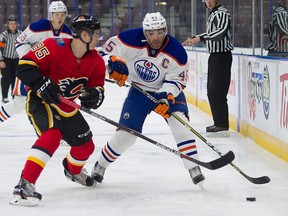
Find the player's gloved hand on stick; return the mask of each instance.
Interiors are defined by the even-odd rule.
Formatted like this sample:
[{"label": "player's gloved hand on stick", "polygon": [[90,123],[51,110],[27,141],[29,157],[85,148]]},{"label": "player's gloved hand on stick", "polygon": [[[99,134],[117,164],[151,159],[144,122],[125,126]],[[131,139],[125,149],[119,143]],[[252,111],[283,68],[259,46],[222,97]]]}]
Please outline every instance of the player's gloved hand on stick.
[{"label": "player's gloved hand on stick", "polygon": [[101,106],[102,102],[103,104],[104,96],[104,88],[99,86],[99,87],[92,88],[88,89],[85,93],[82,94],[82,96],[79,96],[79,100],[81,101],[81,105],[86,108],[89,109],[96,109]]},{"label": "player's gloved hand on stick", "polygon": [[120,87],[124,85],[127,78],[129,74],[127,66],[125,61],[121,58],[117,56],[110,56],[109,60],[108,61],[109,74],[109,78],[115,80]]},{"label": "player's gloved hand on stick", "polygon": [[46,77],[34,88],[40,95],[41,97],[45,102],[45,103],[50,104],[54,103],[55,104],[59,104],[60,102],[59,97],[58,99],[58,94],[62,95],[62,91],[61,91],[59,86],[54,82],[50,79]]},{"label": "player's gloved hand on stick", "polygon": [[159,102],[159,103],[155,109],[153,110],[160,115],[165,118],[169,118],[171,114],[170,110],[170,106],[175,103],[175,100],[173,95],[169,93],[168,95],[166,92],[157,92],[153,95]]}]

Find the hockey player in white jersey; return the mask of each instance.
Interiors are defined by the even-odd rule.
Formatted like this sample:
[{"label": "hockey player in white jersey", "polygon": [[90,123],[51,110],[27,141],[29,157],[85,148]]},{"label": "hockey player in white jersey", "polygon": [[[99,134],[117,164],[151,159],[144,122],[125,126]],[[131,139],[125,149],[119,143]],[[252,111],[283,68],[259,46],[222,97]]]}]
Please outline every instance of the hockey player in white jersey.
[{"label": "hockey player in white jersey", "polygon": [[[179,42],[173,37],[167,33],[167,27],[165,18],[158,12],[155,13],[147,13],[143,21],[143,28],[134,29],[123,32],[107,40],[103,46],[104,58],[108,60],[108,64],[114,61],[115,56],[119,56],[125,60],[129,70],[129,74],[118,74],[114,72],[110,74],[110,78],[118,82],[119,86],[123,86],[128,75],[129,80],[140,86],[154,97],[160,101],[159,105],[156,105],[142,93],[132,86],[124,103],[121,114],[119,123],[137,131],[142,133],[142,128],[147,115],[153,110],[165,118],[170,128],[176,142],[179,152],[198,159],[198,155],[195,138],[182,124],[170,115],[174,112],[188,123],[188,109],[185,96],[182,90],[185,88],[187,77],[187,53]],[[136,137],[125,131],[118,129],[107,144],[103,148],[99,157],[92,170],[91,176],[98,182],[102,182],[106,168],[131,146],[135,143]],[[205,178],[201,171],[199,166],[187,160],[182,159],[185,167],[188,170],[193,182],[201,187]]]},{"label": "hockey player in white jersey", "polygon": [[[72,38],[72,33],[68,26],[64,24],[66,18],[68,13],[65,4],[61,1],[53,1],[49,6],[49,19],[42,19],[38,21],[31,23],[22,33],[16,40],[16,50],[20,58],[30,50],[32,46],[41,41],[47,38],[51,37]],[[13,92],[14,99],[7,103],[1,106],[0,111],[0,123],[5,121],[9,119],[13,115],[25,110],[25,103],[27,94],[25,88],[24,84],[16,77],[15,86]]]}]

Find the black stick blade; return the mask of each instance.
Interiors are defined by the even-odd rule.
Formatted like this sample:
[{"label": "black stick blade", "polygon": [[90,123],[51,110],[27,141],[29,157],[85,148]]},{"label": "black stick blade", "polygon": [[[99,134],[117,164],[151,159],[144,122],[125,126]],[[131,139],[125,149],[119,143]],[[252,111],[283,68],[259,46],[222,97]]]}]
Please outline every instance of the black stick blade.
[{"label": "black stick blade", "polygon": [[229,151],[229,152],[224,155],[223,155],[219,158],[215,160],[210,162],[211,166],[211,168],[216,169],[220,168],[227,165],[228,164],[232,162],[235,158],[235,154],[231,151]]},{"label": "black stick blade", "polygon": [[268,176],[264,176],[256,178],[248,177],[250,176],[245,176],[249,181],[255,184],[266,184],[270,182],[271,180]]},{"label": "black stick blade", "polygon": [[229,151],[229,152],[222,156],[214,160],[208,162],[204,162],[187,156],[188,155],[180,154],[181,159],[182,158],[184,158],[193,162],[205,168],[212,170],[218,169],[224,166],[225,166],[233,161],[235,157],[234,153],[231,151]]}]

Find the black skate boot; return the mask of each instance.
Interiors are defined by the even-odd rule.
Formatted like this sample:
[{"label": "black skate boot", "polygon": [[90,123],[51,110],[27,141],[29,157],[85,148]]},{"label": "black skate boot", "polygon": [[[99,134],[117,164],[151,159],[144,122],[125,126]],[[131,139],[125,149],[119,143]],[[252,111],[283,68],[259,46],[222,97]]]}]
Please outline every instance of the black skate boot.
[{"label": "black skate boot", "polygon": [[36,192],[36,188],[35,188],[34,184],[33,184],[22,178],[21,178],[18,184],[19,185],[16,185],[14,189],[12,201],[11,199],[10,204],[14,205],[29,206],[34,206],[38,205],[40,200],[42,199],[42,195],[40,193]]},{"label": "black skate boot", "polygon": [[220,127],[212,125],[213,126],[210,126],[206,127],[206,132],[208,133],[207,136],[210,137],[228,137],[230,136],[229,132],[229,128],[225,127]]},{"label": "black skate boot", "polygon": [[95,181],[94,183],[93,177],[92,179],[87,173],[85,169],[81,170],[81,172],[79,174],[75,175],[70,172],[67,168],[67,161],[66,157],[63,161],[64,171],[64,175],[65,173],[66,178],[74,182],[81,184],[81,185],[90,187],[94,185]]},{"label": "black skate boot", "polygon": [[91,174],[92,178],[97,182],[100,183],[102,182],[104,178],[105,170],[106,168],[101,167],[98,163],[97,161],[93,168]]},{"label": "black skate boot", "polygon": [[199,166],[195,166],[194,168],[188,170],[192,179],[192,180],[194,184],[200,186],[203,190],[203,182],[205,179],[204,175],[203,175]]}]

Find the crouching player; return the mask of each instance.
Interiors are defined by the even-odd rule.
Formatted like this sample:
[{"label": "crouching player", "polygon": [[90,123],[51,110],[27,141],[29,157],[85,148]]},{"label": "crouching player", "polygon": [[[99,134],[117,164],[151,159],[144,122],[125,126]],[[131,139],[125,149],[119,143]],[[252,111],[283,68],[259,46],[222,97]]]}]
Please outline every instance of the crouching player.
[{"label": "crouching player", "polygon": [[94,180],[88,174],[83,171],[83,167],[94,150],[94,144],[92,140],[92,134],[88,124],[83,117],[79,110],[72,108],[61,101],[58,96],[60,95],[65,98],[72,101],[79,97],[82,106],[91,109],[97,109],[102,103],[104,99],[104,84],[106,67],[103,59],[95,49],[101,35],[101,29],[99,20],[93,16],[79,15],[74,18],[71,26],[73,39],[63,38],[51,38],[47,39],[35,46],[25,55],[20,60],[17,72],[18,77],[29,89],[27,93],[27,115],[37,134],[38,138],[32,147],[21,174],[20,182],[14,187],[13,198],[10,203],[16,205],[36,206],[43,196],[35,190],[35,184],[41,173],[52,156],[59,146],[60,140],[63,139],[71,146],[70,150],[63,162],[65,176],[72,181],[88,187],[94,185]]}]

